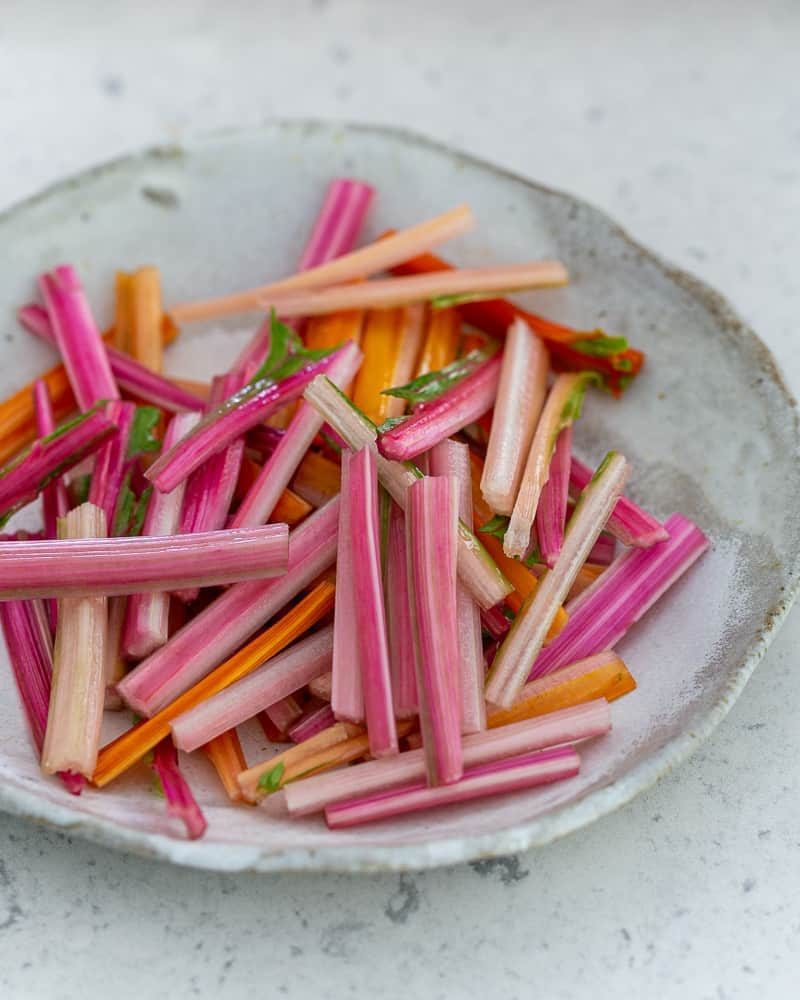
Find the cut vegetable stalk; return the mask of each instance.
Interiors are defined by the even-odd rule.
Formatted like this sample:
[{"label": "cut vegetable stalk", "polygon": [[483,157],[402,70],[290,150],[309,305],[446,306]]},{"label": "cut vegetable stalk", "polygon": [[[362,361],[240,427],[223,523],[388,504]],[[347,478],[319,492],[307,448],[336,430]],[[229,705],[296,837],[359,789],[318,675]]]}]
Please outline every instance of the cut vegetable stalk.
[{"label": "cut vegetable stalk", "polygon": [[119,391],[110,368],[104,345],[76,272],[69,266],[62,266],[40,277],[39,282],[58,348],[61,354],[79,408],[85,412],[100,402],[119,398]]},{"label": "cut vegetable stalk", "polygon": [[106,418],[117,428],[117,432],[101,447],[96,456],[92,474],[88,498],[89,502],[102,509],[111,534],[115,523],[115,515],[127,466],[130,436],[136,413],[136,407],[133,403],[113,400],[106,404],[104,410]]},{"label": "cut vegetable stalk", "polygon": [[[51,481],[42,491],[42,503],[43,523],[45,538],[56,539],[58,535],[57,524],[59,518],[66,516],[69,509],[69,499],[66,487],[62,478],[58,477]],[[55,421],[49,392],[45,381],[41,379],[35,382],[33,392],[37,435],[40,439],[51,435],[55,430]],[[54,634],[57,624],[57,603],[53,598],[47,601],[47,609],[51,630]]]},{"label": "cut vegetable stalk", "polygon": [[338,500],[332,500],[290,533],[287,575],[275,580],[246,582],[234,585],[176,633],[166,644],[137,666],[119,685],[120,693],[128,705],[143,715],[151,715],[171,702],[203,677],[330,566],[335,559],[338,512]]},{"label": "cut vegetable stalk", "polygon": [[454,308],[429,309],[427,316],[425,338],[421,355],[415,374],[417,378],[444,368],[455,360],[457,356],[461,325],[460,317]]},{"label": "cut vegetable stalk", "polygon": [[[464,767],[470,768],[509,757],[601,736],[611,730],[611,716],[609,706],[604,698],[596,701],[499,728],[467,736],[463,740]],[[291,815],[300,816],[318,812],[335,803],[396,788],[425,778],[425,759],[423,750],[411,750],[383,760],[371,761],[328,774],[310,777],[285,788],[286,803]]]},{"label": "cut vegetable stalk", "polygon": [[329,704],[315,706],[307,710],[303,715],[288,731],[288,735],[291,741],[297,744],[303,743],[336,723],[333,712]]},{"label": "cut vegetable stalk", "polygon": [[92,777],[92,782],[101,788],[124,772],[139,760],[170,732],[171,721],[203,702],[250,672],[281,651],[320,621],[333,607],[334,586],[324,580],[281,619],[151,719],[144,720],[103,748],[99,755],[96,771]]},{"label": "cut vegetable stalk", "polygon": [[303,716],[303,708],[295,696],[288,695],[268,707],[263,711],[259,713],[257,717],[268,740],[277,743],[289,741],[288,730]]},{"label": "cut vegetable stalk", "polygon": [[[17,690],[38,760],[42,755],[48,716],[53,668],[52,637],[41,601],[0,601],[0,621]],[[59,776],[70,794],[80,794],[84,783],[82,776],[68,772],[59,772]]]},{"label": "cut vegetable stalk", "polygon": [[[205,404],[200,396],[181,385],[150,370],[122,351],[106,344],[105,348],[111,371],[120,389],[145,402],[173,412],[185,410],[201,410]],[[17,317],[24,328],[44,340],[57,346],[55,335],[47,311],[37,304],[31,303],[18,310]],[[64,380],[67,373],[62,369],[52,371],[63,371]],[[161,335],[163,339],[163,325]]]},{"label": "cut vegetable stalk", "polygon": [[580,416],[584,396],[587,386],[596,379],[594,373],[584,373],[558,376],[548,396],[536,427],[517,496],[504,540],[504,550],[507,555],[524,559],[531,543],[531,534],[542,490],[548,479],[552,457],[560,432]]},{"label": "cut vegetable stalk", "polygon": [[264,290],[261,294],[255,295],[241,311],[254,308],[274,309],[283,316],[299,315],[310,316],[333,313],[353,309],[391,309],[436,300],[456,300],[463,296],[494,298],[506,292],[562,286],[568,283],[568,274],[563,264],[557,261],[544,260],[522,264],[459,269],[432,274],[373,280],[295,291]]},{"label": "cut vegetable stalk", "polygon": [[[669,537],[666,527],[624,495],[617,503],[606,527],[608,532],[618,539],[623,545],[647,548]],[[592,469],[573,456],[570,471],[570,492],[576,496],[586,487],[592,476]]]},{"label": "cut vegetable stalk", "polygon": [[523,320],[517,318],[509,328],[504,347],[499,383],[481,484],[481,492],[494,513],[511,515],[522,477],[525,462],[545,397],[549,362],[547,352],[540,339],[536,338]]},{"label": "cut vegetable stalk", "polygon": [[131,274],[131,311],[130,352],[136,360],[152,371],[158,373],[162,371],[163,355],[163,345],[161,331],[163,314],[159,273],[155,267],[150,266],[141,268]]},{"label": "cut vegetable stalk", "polygon": [[347,801],[328,807],[325,813],[326,823],[330,829],[340,829],[380,821],[429,809],[522,790],[574,777],[580,770],[580,758],[572,748],[565,747],[481,765],[467,770],[458,783],[433,789],[421,782],[401,788]]},{"label": "cut vegetable stalk", "polygon": [[[180,534],[188,534],[219,530],[225,526],[233,496],[238,482],[244,450],[244,439],[239,439],[212,456],[188,478],[181,510]],[[243,373],[234,373],[215,378],[213,382],[207,412],[214,409],[243,386]],[[187,603],[194,601],[198,595],[197,588],[178,592],[177,597]],[[243,525],[231,523],[230,527],[240,527]]]},{"label": "cut vegetable stalk", "polygon": [[48,485],[88,456],[96,452],[109,437],[116,433],[116,427],[98,410],[94,410],[59,428],[50,435],[34,442],[29,449],[0,471],[0,527],[15,512],[35,499]]},{"label": "cut vegetable stalk", "polygon": [[[351,450],[356,451],[366,446],[375,447],[377,432],[375,425],[328,380],[323,377],[314,380],[306,391],[305,396],[342,438]],[[463,524],[459,524],[458,555],[458,570],[460,577],[480,606],[486,608],[494,606],[511,591],[510,585],[497,568],[474,533]],[[410,463],[393,462],[376,453],[377,472],[380,482],[400,507],[405,510],[407,488],[421,477],[419,469]]]},{"label": "cut vegetable stalk", "polygon": [[[486,728],[486,710],[483,692],[484,682],[484,663],[481,634],[481,617],[480,610],[460,580],[457,585],[457,630],[458,634],[461,714],[461,732],[466,734],[480,731]],[[472,530],[472,508],[470,458],[468,445],[447,440],[437,445],[430,454],[430,471],[433,476],[453,476],[457,490],[459,515],[463,523]]]},{"label": "cut vegetable stalk", "polygon": [[572,426],[567,426],[559,433],[550,463],[549,474],[541,493],[536,513],[536,532],[539,552],[547,566],[552,569],[556,562],[562,546],[566,521],[572,442]]},{"label": "cut vegetable stalk", "polygon": [[410,591],[420,723],[426,760],[428,784],[447,784],[458,781],[462,773],[461,724],[461,705],[457,619],[456,582],[458,499],[456,483],[452,477],[439,476],[420,479],[408,488],[406,519]]},{"label": "cut vegetable stalk", "polygon": [[599,537],[588,557],[587,563],[596,568],[602,568],[610,565],[614,558],[616,553],[616,539],[609,533],[604,532]]},{"label": "cut vegetable stalk", "polygon": [[374,422],[381,423],[387,419],[400,416],[406,410],[404,401],[387,395],[385,391],[408,380],[414,372],[422,343],[424,327],[424,306],[414,306],[406,309],[372,310],[367,315],[362,340],[364,359],[352,392],[354,403]]},{"label": "cut vegetable stalk", "polygon": [[486,687],[486,700],[502,708],[510,708],[518,696],[543,645],[548,630],[558,608],[562,603],[624,487],[629,470],[625,459],[620,455],[609,453],[581,497],[568,527],[562,549],[554,569],[545,574],[533,595],[527,599],[493,661]]},{"label": "cut vegetable stalk", "polygon": [[155,747],[152,766],[157,775],[164,793],[168,814],[183,822],[189,839],[197,839],[203,836],[207,828],[207,823],[178,765],[177,753],[170,738],[166,738]]},{"label": "cut vegetable stalk", "polygon": [[161,491],[167,493],[172,491],[211,456],[232,443],[286,404],[296,400],[315,376],[328,371],[343,349],[332,354],[312,362],[280,381],[274,382],[268,378],[249,384],[208,415],[188,434],[173,447],[165,451],[147,472],[147,477]]},{"label": "cut vegetable stalk", "polygon": [[337,546],[336,574],[337,596],[334,614],[334,638],[332,658],[332,707],[335,717],[340,721],[363,723],[365,716],[362,676],[355,626],[356,617],[354,579],[359,569],[354,563],[351,533],[351,517],[350,452],[344,451],[342,455],[341,478],[341,491]]},{"label": "cut vegetable stalk", "polygon": [[[303,400],[274,452],[264,465],[257,479],[240,506],[232,521],[232,527],[249,527],[264,523],[269,519],[282,493],[288,486],[302,460],[321,428],[323,420],[315,408]],[[359,348],[353,342],[343,345],[328,371],[328,378],[342,390],[346,390],[359,368],[362,358]]]},{"label": "cut vegetable stalk", "polygon": [[570,620],[561,634],[538,656],[530,672],[530,679],[534,680],[561,667],[614,646],[666,591],[708,549],[709,541],[696,525],[681,515],[674,514],[663,523],[670,538],[647,549],[629,548],[622,552],[597,580],[569,604]]},{"label": "cut vegetable stalk", "polygon": [[[47,726],[42,755],[42,768],[45,773],[68,771],[90,777],[94,770],[97,759],[105,694],[105,651],[107,616],[107,603],[104,595],[84,598],[66,598],[60,601],[55,645],[53,678]],[[105,516],[101,510],[88,503],[69,512],[59,524],[59,536],[63,538],[103,538],[106,533]]]},{"label": "cut vegetable stalk", "polygon": [[[343,453],[343,468],[349,464],[347,513],[349,518],[349,542],[351,553],[352,576],[350,582],[356,619],[348,624],[352,630],[355,625],[355,643],[361,679],[370,753],[375,758],[398,753],[398,744],[393,710],[382,576],[378,510],[378,482],[374,450],[365,447],[351,456]],[[453,577],[455,581],[455,526],[453,532]]]},{"label": "cut vegetable stalk", "polygon": [[[152,592],[134,594],[128,599],[122,646],[123,654],[132,659],[142,659],[167,642],[170,595],[168,591]],[[185,489],[183,482],[168,495],[154,490],[148,505],[143,528],[144,535],[150,537],[174,536],[178,530]],[[174,416],[167,427],[163,444],[164,451],[171,449],[188,434],[197,422],[196,414],[182,413]]]},{"label": "cut vegetable stalk", "polygon": [[378,439],[379,450],[386,458],[398,461],[411,459],[424,452],[476,420],[491,409],[496,398],[502,361],[500,357],[494,357],[479,366],[476,370],[433,401],[422,405],[415,410],[414,414],[397,426],[381,434]]},{"label": "cut vegetable stalk", "polygon": [[[302,688],[312,680],[330,669],[333,646],[333,629],[326,627],[271,659],[262,666],[186,713],[175,718],[170,725],[177,748],[186,751],[191,751],[249,719]],[[282,731],[286,732],[297,719],[293,717]]]},{"label": "cut vegetable stalk", "polygon": [[389,526],[384,584],[386,599],[387,628],[391,674],[391,683],[395,716],[400,719],[414,718],[419,711],[417,689],[413,631],[408,584],[408,561],[406,539],[405,516],[399,506],[392,502]]},{"label": "cut vegetable stalk", "polygon": [[243,798],[237,780],[238,774],[245,770],[247,765],[238,735],[234,728],[216,737],[201,748],[210,761],[218,775],[228,797],[233,802],[241,802]]},{"label": "cut vegetable stalk", "polygon": [[609,650],[584,659],[528,683],[523,688],[518,699],[510,709],[491,711],[488,720],[489,728],[496,728],[602,698],[610,702],[636,689],[636,683],[624,663],[614,652]]},{"label": "cut vegetable stalk", "polygon": [[0,600],[18,597],[50,596],[63,597],[111,596],[134,593],[157,592],[187,584],[213,586],[245,580],[260,580],[285,574],[288,557],[288,531],[284,524],[275,524],[252,529],[227,530],[200,535],[146,536],[116,538],[85,538],[58,541],[40,540],[0,542]]},{"label": "cut vegetable stalk", "polygon": [[259,303],[267,296],[306,289],[319,288],[366,277],[378,273],[461,234],[473,227],[474,219],[469,208],[462,205],[450,211],[331,261],[274,283],[219,299],[178,305],[170,311],[178,322],[207,319],[260,308]]}]

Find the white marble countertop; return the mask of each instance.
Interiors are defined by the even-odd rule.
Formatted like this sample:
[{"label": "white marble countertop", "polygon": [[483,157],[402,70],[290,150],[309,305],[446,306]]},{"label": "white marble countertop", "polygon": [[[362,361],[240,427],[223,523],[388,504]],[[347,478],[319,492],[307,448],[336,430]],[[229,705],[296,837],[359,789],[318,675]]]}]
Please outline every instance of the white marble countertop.
[{"label": "white marble countertop", "polygon": [[[194,131],[282,116],[304,115],[397,123],[428,133],[550,184],[576,192],[606,209],[639,239],[722,290],[773,349],[794,391],[800,390],[800,278],[800,87],[800,7],[795,0],[759,3],[536,2],[301,0],[260,4],[143,0],[117,15],[107,3],[6,2],[0,27],[0,208],[90,164],[145,144],[177,140]],[[174,869],[117,854],[0,816],[0,995],[11,998],[274,997],[415,996],[457,998],[491,993],[511,998],[653,997],[665,1000],[797,997],[800,978],[800,761],[797,720],[799,615],[793,613],[727,721],[689,763],[626,808],[560,843],[528,854],[451,869],[404,876],[224,876]]]}]

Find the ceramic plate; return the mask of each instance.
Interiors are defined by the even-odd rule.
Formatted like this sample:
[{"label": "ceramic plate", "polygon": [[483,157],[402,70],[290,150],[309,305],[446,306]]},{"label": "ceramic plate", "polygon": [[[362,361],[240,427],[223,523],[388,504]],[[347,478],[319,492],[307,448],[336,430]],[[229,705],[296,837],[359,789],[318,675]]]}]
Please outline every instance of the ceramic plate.
[{"label": "ceramic plate", "polygon": [[[152,262],[161,268],[168,300],[176,301],[244,288],[292,270],[329,178],[345,173],[369,180],[380,191],[367,235],[422,219],[466,200],[480,220],[478,230],[446,251],[457,261],[470,264],[558,257],[567,263],[573,280],[567,289],[530,295],[530,304],[546,315],[584,328],[599,325],[647,350],[648,366],[621,403],[593,394],[576,432],[576,447],[592,462],[613,446],[633,463],[631,495],[661,517],[677,510],[696,520],[713,539],[712,549],[618,648],[640,683],[637,693],[613,705],[613,734],[585,747],[580,778],[543,789],[354,831],[330,833],[320,819],[291,823],[279,810],[229,807],[204,759],[188,760],[187,770],[210,824],[204,840],[190,844],[176,837],[144,773],[132,774],[103,790],[71,799],[56,781],[41,781],[26,738],[7,664],[0,664],[0,806],[107,844],[183,864],[222,870],[409,869],[516,851],[565,835],[628,801],[687,755],[719,723],[741,691],[796,595],[800,549],[798,435],[796,408],[767,349],[718,295],[641,248],[607,217],[588,205],[421,138],[381,128],[294,122],[202,138],[179,148],[155,150],[86,172],[9,211],[0,220],[0,302],[5,310],[4,339],[0,341],[0,391],[3,397],[53,362],[52,353],[16,329],[12,309],[32,296],[32,276],[60,262],[74,262],[83,276],[99,320],[109,320],[113,270]],[[250,330],[241,320],[226,326],[187,328],[168,356],[172,372],[193,376],[220,371]],[[250,732],[247,749],[257,757],[264,745]]]}]

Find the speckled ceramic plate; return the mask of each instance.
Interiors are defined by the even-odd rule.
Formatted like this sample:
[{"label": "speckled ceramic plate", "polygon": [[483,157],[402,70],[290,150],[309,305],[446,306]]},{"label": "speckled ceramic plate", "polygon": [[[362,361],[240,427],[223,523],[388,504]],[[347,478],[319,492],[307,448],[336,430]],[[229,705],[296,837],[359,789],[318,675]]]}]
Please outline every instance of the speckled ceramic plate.
[{"label": "speckled ceramic plate", "polygon": [[[144,774],[132,774],[103,791],[70,798],[56,782],[42,781],[30,752],[6,663],[0,664],[0,806],[107,844],[183,864],[221,870],[330,869],[342,870],[409,869],[516,851],[560,837],[622,805],[685,757],[719,723],[743,688],[796,595],[800,547],[798,433],[796,408],[767,349],[717,294],[643,250],[601,212],[570,196],[554,192],[418,137],[382,128],[276,122],[262,128],[207,137],[175,149],[155,150],[84,173],[17,207],[0,218],[0,298],[5,314],[0,390],[4,396],[52,362],[52,354],[16,330],[12,309],[31,296],[33,275],[59,262],[74,261],[84,277],[99,319],[108,319],[113,270],[152,261],[161,268],[168,298],[174,301],[246,287],[286,272],[296,260],[328,178],[344,173],[370,180],[380,191],[369,229],[409,224],[463,201],[471,202],[481,226],[447,253],[465,264],[557,257],[566,262],[573,278],[569,288],[530,297],[539,312],[581,326],[602,325],[648,351],[648,366],[622,402],[594,396],[578,428],[577,447],[593,461],[611,446],[633,461],[632,495],[660,516],[679,510],[697,521],[714,540],[711,550],[619,647],[640,684],[637,693],[613,705],[614,733],[584,748],[580,778],[540,790],[349,832],[329,833],[321,820],[291,822],[276,809],[231,808],[204,760],[191,758],[186,765],[210,825],[205,839],[194,844],[175,838]],[[168,355],[173,372],[190,375],[219,371],[249,331],[234,326],[187,329]],[[250,733],[249,751],[258,754],[258,735]]]}]

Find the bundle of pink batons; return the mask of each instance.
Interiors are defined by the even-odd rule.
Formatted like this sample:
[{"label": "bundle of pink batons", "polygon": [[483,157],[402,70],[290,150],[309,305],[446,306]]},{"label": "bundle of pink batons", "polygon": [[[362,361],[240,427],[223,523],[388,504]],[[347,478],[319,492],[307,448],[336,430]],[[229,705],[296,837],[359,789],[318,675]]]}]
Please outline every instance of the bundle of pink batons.
[{"label": "bundle of pink batons", "polygon": [[[207,824],[179,766],[177,751],[203,750],[231,800],[250,805],[280,791],[291,816],[323,813],[330,828],[348,827],[568,779],[580,771],[579,744],[609,732],[611,702],[637,686],[613,647],[709,546],[703,532],[679,513],[659,522],[624,495],[629,463],[613,450],[590,468],[572,453],[572,432],[587,392],[620,393],[638,373],[644,357],[621,338],[565,326],[517,307],[507,294],[566,283],[567,271],[557,260],[459,270],[430,253],[474,224],[466,205],[354,249],[375,192],[357,180],[334,180],[294,276],[223,298],[163,308],[159,274],[152,266],[116,275],[113,327],[101,334],[74,269],[64,265],[38,279],[39,300],[19,309],[22,326],[57,349],[61,363],[0,405],[0,595],[0,615],[10,662],[41,769],[75,794],[104,787],[129,769],[140,768],[145,789],[156,773],[170,814],[183,820],[188,836],[202,836]],[[260,313],[252,340],[209,385],[162,375],[163,350],[183,324],[236,313]],[[237,729],[255,720],[264,728],[259,759],[246,760]],[[22,531],[9,518],[40,501],[42,528]],[[121,734],[102,745],[103,726]]]}]

